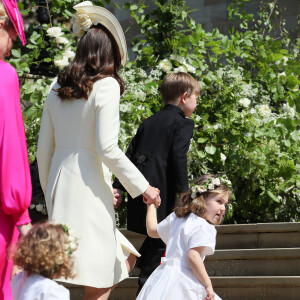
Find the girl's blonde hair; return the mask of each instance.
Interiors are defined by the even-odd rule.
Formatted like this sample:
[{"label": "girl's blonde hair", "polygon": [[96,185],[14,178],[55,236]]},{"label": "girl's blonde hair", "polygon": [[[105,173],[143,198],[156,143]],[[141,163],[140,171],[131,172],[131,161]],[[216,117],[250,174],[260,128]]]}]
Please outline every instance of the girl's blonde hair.
[{"label": "girl's blonde hair", "polygon": [[6,29],[10,28],[11,27],[13,28],[14,27],[8,15],[4,6],[3,2],[0,0],[0,21],[4,21],[4,25]]},{"label": "girl's blonde hair", "polygon": [[[198,194],[197,194],[196,198],[192,197],[192,187],[188,192],[178,203],[174,210],[177,217],[182,218],[187,217],[191,212],[201,217],[204,217],[206,212],[206,199],[214,193],[220,194],[219,193],[230,194],[230,188],[226,184],[222,183],[217,187]],[[206,183],[209,178],[216,178],[216,176],[212,174],[205,174],[195,181],[194,185],[202,185]],[[222,221],[220,219],[220,224]]]},{"label": "girl's blonde hair", "polygon": [[15,264],[23,268],[26,272],[39,274],[49,279],[53,279],[61,277],[70,278],[74,277],[73,270],[72,272],[74,262],[72,257],[68,251],[69,243],[68,236],[63,228],[60,224],[55,224],[48,222],[43,223],[38,223],[33,226],[26,235],[19,240],[13,255],[13,260]]}]

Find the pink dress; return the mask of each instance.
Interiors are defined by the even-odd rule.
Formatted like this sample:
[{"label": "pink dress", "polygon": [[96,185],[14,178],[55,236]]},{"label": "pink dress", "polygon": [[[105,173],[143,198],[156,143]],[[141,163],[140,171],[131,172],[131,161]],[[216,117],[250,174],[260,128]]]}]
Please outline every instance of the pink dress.
[{"label": "pink dress", "polygon": [[31,182],[24,127],[20,105],[19,86],[18,78],[15,69],[10,65],[0,59],[0,300],[12,300],[12,290],[10,284],[10,277],[13,263],[8,259],[7,252],[8,248],[18,240],[19,233],[16,225],[22,225],[30,222],[27,208],[30,204],[31,196]]}]

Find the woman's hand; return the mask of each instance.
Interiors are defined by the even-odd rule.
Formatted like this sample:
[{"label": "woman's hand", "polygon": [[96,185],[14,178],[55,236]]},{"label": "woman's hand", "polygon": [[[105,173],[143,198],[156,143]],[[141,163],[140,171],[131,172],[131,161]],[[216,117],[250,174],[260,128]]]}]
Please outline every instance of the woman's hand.
[{"label": "woman's hand", "polygon": [[122,201],[122,193],[120,189],[113,189],[113,197],[114,195],[113,201],[113,205],[115,209],[119,209],[118,208]]},{"label": "woman's hand", "polygon": [[150,184],[143,194],[144,198],[144,202],[148,205],[152,204],[152,203],[157,207],[159,207],[161,203],[160,192],[157,188],[153,187]]},{"label": "woman's hand", "polygon": [[28,223],[23,225],[17,226],[19,231],[22,236],[23,234],[23,236],[27,234],[27,233],[31,228],[32,227],[31,223]]}]

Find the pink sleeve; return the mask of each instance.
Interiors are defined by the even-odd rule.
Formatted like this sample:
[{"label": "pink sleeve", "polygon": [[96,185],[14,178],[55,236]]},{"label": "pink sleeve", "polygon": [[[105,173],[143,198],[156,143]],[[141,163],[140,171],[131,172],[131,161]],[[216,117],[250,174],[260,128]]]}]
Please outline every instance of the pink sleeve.
[{"label": "pink sleeve", "polygon": [[31,222],[30,221],[27,208],[29,207],[31,199],[31,182],[24,126],[23,122],[19,96],[19,83],[17,75],[14,69],[6,63],[1,62],[0,81],[0,200],[1,210],[8,215],[12,215],[17,226]]}]

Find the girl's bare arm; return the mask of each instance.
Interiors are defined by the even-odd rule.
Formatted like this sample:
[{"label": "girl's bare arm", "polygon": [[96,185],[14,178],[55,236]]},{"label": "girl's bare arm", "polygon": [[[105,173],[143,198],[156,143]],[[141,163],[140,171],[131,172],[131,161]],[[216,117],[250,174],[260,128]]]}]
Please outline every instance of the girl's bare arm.
[{"label": "girl's bare arm", "polygon": [[203,262],[201,258],[201,253],[204,249],[204,247],[196,247],[198,248],[193,248],[188,250],[188,262],[191,269],[194,274],[197,278],[202,284],[205,287],[207,294],[206,300],[215,300],[214,293],[211,281],[208,275],[205,267]]},{"label": "girl's bare arm", "polygon": [[147,213],[146,220],[147,234],[152,238],[160,238],[157,231],[157,215],[156,208],[154,204],[151,204],[147,206]]}]

